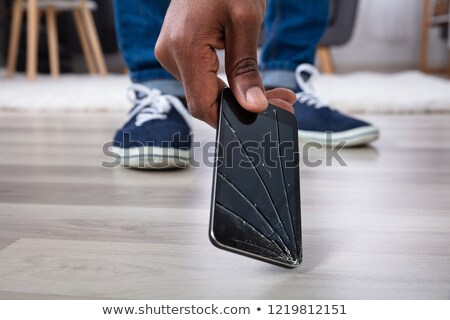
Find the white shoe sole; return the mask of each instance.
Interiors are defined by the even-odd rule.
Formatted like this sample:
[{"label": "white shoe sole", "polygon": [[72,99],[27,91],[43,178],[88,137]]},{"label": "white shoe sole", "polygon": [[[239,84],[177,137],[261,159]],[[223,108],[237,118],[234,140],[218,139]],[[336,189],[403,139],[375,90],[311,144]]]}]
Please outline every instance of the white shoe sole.
[{"label": "white shoe sole", "polygon": [[341,143],[345,147],[351,147],[367,145],[369,143],[379,138],[379,131],[375,126],[366,126],[357,128],[340,132],[318,132],[312,131],[298,130],[298,135],[299,139],[302,143],[315,142],[320,144],[325,147],[332,147],[337,145]]},{"label": "white shoe sole", "polygon": [[116,157],[120,160],[122,166],[127,168],[144,169],[156,169],[160,170],[178,168],[185,168],[189,165],[191,154],[191,150],[182,150],[174,148],[148,147],[134,147],[126,149],[115,147],[113,147],[109,150],[114,153]]}]

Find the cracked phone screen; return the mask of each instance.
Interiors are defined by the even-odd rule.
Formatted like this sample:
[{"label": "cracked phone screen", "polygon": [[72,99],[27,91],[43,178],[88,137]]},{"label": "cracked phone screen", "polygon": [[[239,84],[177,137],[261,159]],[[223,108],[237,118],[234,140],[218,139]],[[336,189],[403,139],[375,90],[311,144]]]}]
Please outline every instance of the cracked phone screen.
[{"label": "cracked phone screen", "polygon": [[297,130],[295,117],[287,111],[271,106],[264,112],[256,114],[246,111],[237,102],[229,89],[223,92],[218,138],[211,221],[211,239],[214,244],[221,248],[286,267],[297,267],[301,260],[300,192],[299,187],[299,160]]}]

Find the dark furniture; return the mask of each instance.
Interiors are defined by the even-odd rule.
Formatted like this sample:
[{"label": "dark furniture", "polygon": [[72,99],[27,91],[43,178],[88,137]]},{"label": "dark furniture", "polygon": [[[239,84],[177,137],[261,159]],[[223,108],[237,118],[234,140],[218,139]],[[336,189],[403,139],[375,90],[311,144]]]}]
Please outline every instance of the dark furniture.
[{"label": "dark furniture", "polygon": [[352,35],[357,14],[358,0],[330,0],[330,10],[327,30],[319,43],[319,46],[317,52],[320,64],[324,73],[334,73],[334,66],[331,55],[330,48],[332,46],[338,46],[343,45],[349,41]]}]

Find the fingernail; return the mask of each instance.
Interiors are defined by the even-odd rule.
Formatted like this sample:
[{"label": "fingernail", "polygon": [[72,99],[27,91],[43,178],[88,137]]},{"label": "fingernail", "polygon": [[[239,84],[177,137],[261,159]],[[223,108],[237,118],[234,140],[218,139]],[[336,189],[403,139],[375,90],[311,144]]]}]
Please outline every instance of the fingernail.
[{"label": "fingernail", "polygon": [[262,107],[266,107],[268,103],[266,98],[264,94],[260,88],[255,86],[248,89],[246,93],[246,99],[247,103],[260,106]]}]

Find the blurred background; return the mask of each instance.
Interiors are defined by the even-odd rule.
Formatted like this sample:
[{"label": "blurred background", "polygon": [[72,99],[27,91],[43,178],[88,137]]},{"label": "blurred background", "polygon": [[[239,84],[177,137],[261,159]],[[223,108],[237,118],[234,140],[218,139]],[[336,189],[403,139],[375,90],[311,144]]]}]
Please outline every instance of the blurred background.
[{"label": "blurred background", "polygon": [[[317,91],[331,102],[350,112],[414,112],[450,110],[448,83],[441,80],[450,76],[449,52],[450,48],[449,31],[449,0],[332,0],[328,28],[317,51],[317,64],[324,73],[335,75],[322,77],[317,82]],[[27,22],[28,1],[1,0],[0,7],[0,109],[19,110],[80,110],[87,111],[110,110],[125,112],[129,107],[123,94],[123,89],[127,84],[126,69],[117,46],[113,16],[113,0],[86,1],[86,12],[79,8],[79,1],[69,1],[35,0],[40,12],[38,21]],[[29,60],[27,78],[33,80],[38,73],[37,86],[23,86],[28,56]],[[30,30],[35,30],[37,47],[28,46]],[[64,99],[58,99],[57,93],[68,86],[79,89],[66,91]],[[416,90],[419,101],[404,98],[404,94]],[[101,81],[96,77],[86,77],[87,74],[108,76]],[[59,81],[49,81],[50,72]],[[384,98],[374,94],[374,90],[384,93]],[[14,3],[19,6],[23,9],[13,10]],[[69,97],[77,97],[76,101],[68,102]],[[27,95],[19,95],[24,89]],[[395,107],[391,101],[399,101]],[[96,91],[92,93],[92,86],[96,87]],[[387,72],[391,76],[381,76]],[[352,74],[346,77],[338,76]]]},{"label": "blurred background", "polygon": [[[448,67],[449,52],[448,39],[448,19],[444,19],[448,12],[448,0],[359,0],[335,0],[334,6],[349,12],[353,11],[353,6],[358,6],[353,31],[353,36],[337,46],[332,46],[333,58],[337,71],[376,70],[395,71],[399,70],[416,69],[420,67],[424,12],[424,2],[428,2],[430,7],[429,16],[441,16],[428,31],[429,35],[429,67],[442,71]],[[114,72],[121,71],[123,66],[121,61],[116,42],[113,17],[113,6],[111,0],[96,0],[97,6],[93,13],[102,48],[106,58],[109,71]],[[61,67],[62,72],[81,72],[86,71],[78,38],[71,12],[61,12],[58,16],[58,24]],[[0,53],[0,59],[1,65],[5,66],[11,21],[11,8],[12,0],[1,0],[0,5]],[[39,72],[49,72],[45,19],[41,19],[39,31],[40,35]],[[18,62],[18,70],[24,70],[25,65],[26,45],[25,41],[26,30],[22,27],[20,48]],[[342,24],[338,19],[344,19],[342,29],[346,29],[350,23],[348,14],[344,14],[343,18],[337,17],[338,8],[332,8],[331,27],[337,23]]]}]

